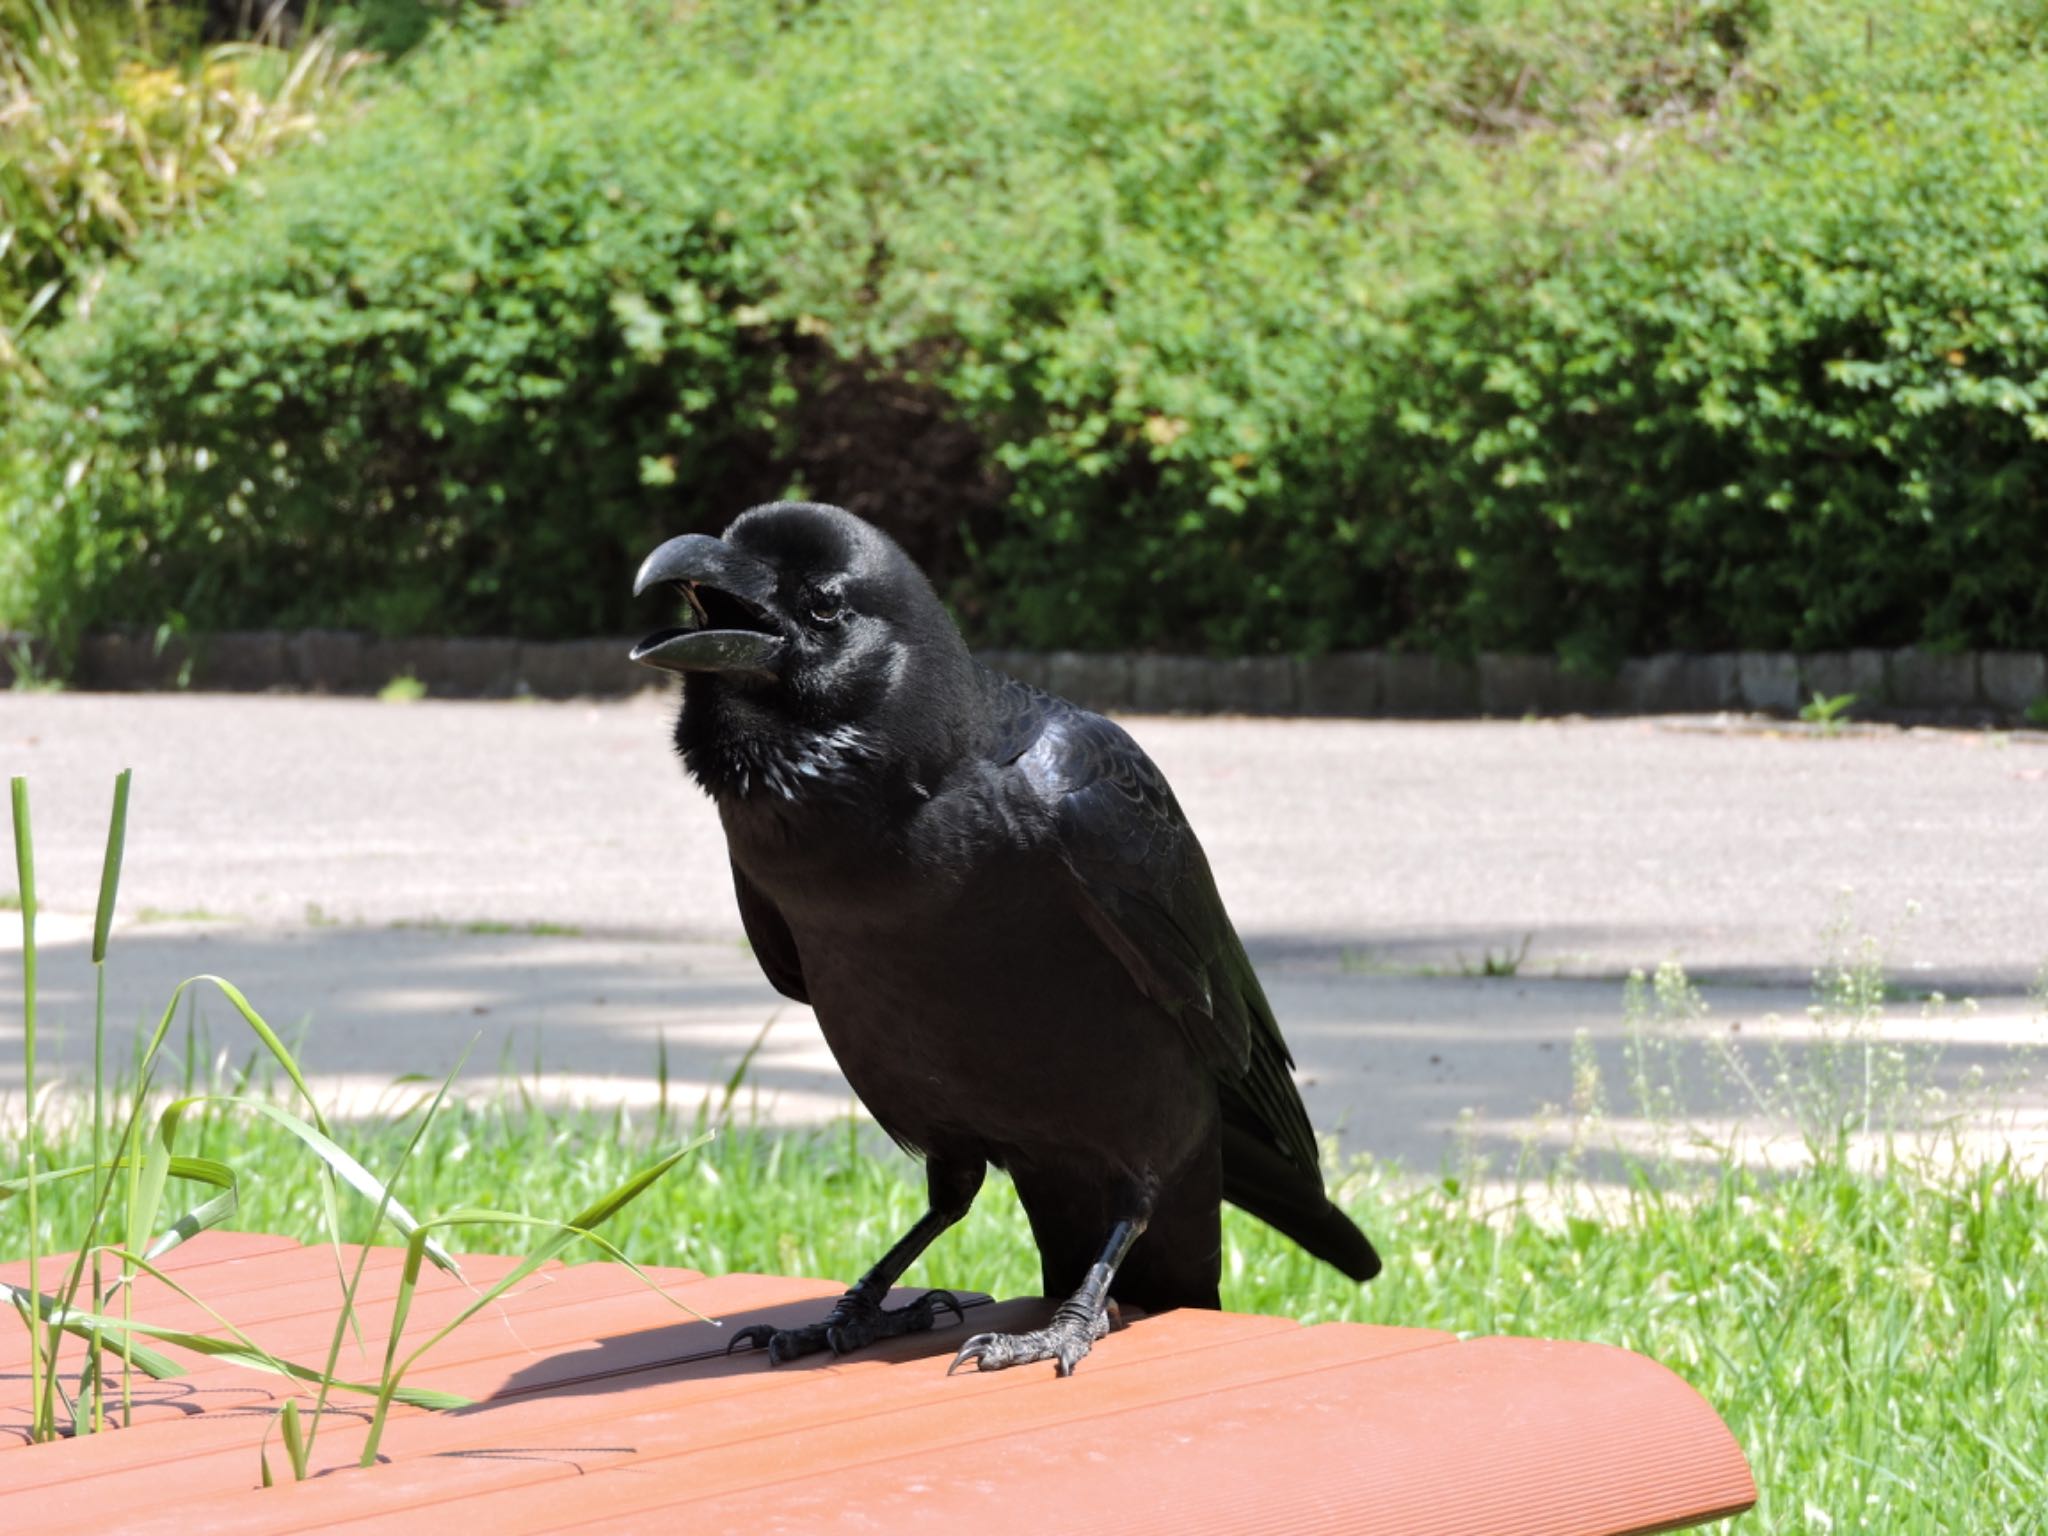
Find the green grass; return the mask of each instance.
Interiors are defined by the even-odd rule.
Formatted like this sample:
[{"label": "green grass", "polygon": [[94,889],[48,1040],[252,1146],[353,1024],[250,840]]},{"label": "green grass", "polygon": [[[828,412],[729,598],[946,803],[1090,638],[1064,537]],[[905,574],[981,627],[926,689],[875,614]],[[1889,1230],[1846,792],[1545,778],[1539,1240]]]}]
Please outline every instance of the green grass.
[{"label": "green grass", "polygon": [[542,920],[523,923],[494,919],[471,920],[458,923],[437,919],[402,919],[388,925],[395,930],[486,936],[579,937],[583,931],[580,926]]},{"label": "green grass", "polygon": [[521,924],[497,920],[474,920],[458,925],[457,931],[467,935],[482,936],[513,935],[571,937],[580,936],[582,931],[579,926],[545,921],[537,921]]},{"label": "green grass", "polygon": [[134,914],[134,921],[141,924],[192,922],[215,923],[234,922],[240,920],[233,914],[218,912],[202,907],[195,907],[183,909],[166,909],[146,905]]},{"label": "green grass", "polygon": [[393,677],[379,689],[376,696],[381,702],[403,704],[417,702],[427,696],[427,687],[416,675],[406,672]]},{"label": "green grass", "polygon": [[1822,734],[1827,737],[1839,734],[1841,726],[1848,718],[1848,712],[1859,696],[1852,691],[1829,697],[1818,691],[1814,691],[1809,702],[1799,708],[1798,717],[1802,722],[1819,726]]}]

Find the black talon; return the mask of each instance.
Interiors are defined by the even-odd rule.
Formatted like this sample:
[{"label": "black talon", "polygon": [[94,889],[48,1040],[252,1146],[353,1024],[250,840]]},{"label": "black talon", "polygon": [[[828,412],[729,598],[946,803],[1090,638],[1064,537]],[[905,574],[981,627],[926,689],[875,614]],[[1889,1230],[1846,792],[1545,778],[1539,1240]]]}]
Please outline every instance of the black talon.
[{"label": "black talon", "polygon": [[950,1309],[957,1319],[964,1322],[964,1311],[958,1299],[950,1292],[934,1290],[903,1307],[884,1311],[870,1290],[858,1287],[839,1298],[828,1315],[817,1323],[794,1329],[779,1329],[760,1323],[739,1331],[728,1345],[728,1355],[742,1343],[766,1347],[771,1366],[826,1350],[840,1357],[879,1340],[931,1329],[940,1308]]},{"label": "black talon", "polygon": [[725,1352],[728,1356],[743,1344],[753,1347],[763,1347],[771,1344],[777,1332],[771,1325],[760,1324],[747,1327],[737,1331],[729,1342]]}]

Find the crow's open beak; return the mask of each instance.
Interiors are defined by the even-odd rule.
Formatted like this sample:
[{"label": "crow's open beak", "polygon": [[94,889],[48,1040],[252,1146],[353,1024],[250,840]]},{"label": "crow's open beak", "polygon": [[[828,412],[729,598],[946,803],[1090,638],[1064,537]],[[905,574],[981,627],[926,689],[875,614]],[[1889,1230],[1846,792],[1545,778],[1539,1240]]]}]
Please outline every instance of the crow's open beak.
[{"label": "crow's open beak", "polygon": [[774,568],[720,539],[694,533],[671,539],[652,552],[641,565],[635,584],[636,596],[663,582],[675,586],[689,603],[691,624],[659,630],[642,639],[630,653],[632,661],[677,673],[710,672],[767,677],[776,676],[786,644],[775,606],[777,579]]}]

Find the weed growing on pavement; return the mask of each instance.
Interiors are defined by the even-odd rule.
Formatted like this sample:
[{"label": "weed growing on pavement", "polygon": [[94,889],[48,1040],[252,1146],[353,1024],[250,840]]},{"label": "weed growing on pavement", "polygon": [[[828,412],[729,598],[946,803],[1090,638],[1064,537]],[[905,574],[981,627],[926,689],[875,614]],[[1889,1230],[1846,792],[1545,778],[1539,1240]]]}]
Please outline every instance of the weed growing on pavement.
[{"label": "weed growing on pavement", "polygon": [[1802,722],[1819,726],[1821,736],[1829,737],[1838,735],[1851,707],[1856,703],[1858,696],[1851,691],[1829,697],[1815,690],[1809,702],[1799,708],[1798,717]]},{"label": "weed growing on pavement", "polygon": [[1476,966],[1467,962],[1461,952],[1458,958],[1458,974],[1469,977],[1512,978],[1519,974],[1533,944],[1534,933],[1524,935],[1519,947],[1512,950],[1504,947],[1497,953],[1489,948],[1483,951],[1479,962]]},{"label": "weed growing on pavement", "polygon": [[426,686],[414,673],[406,672],[394,676],[378,690],[376,696],[381,702],[402,704],[416,702],[426,697],[428,691]]}]

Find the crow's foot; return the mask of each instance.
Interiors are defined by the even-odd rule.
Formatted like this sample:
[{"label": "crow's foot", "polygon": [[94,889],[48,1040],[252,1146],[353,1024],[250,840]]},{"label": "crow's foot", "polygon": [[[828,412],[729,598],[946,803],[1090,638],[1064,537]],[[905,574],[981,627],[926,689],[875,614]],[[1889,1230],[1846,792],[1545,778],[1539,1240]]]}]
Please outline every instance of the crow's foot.
[{"label": "crow's foot", "polygon": [[932,1290],[904,1307],[886,1311],[866,1292],[855,1288],[840,1298],[822,1321],[801,1328],[782,1330],[766,1324],[750,1326],[737,1332],[728,1345],[728,1354],[742,1345],[765,1347],[771,1366],[829,1349],[834,1355],[844,1355],[880,1340],[930,1329],[941,1309],[950,1309],[956,1318],[964,1321],[964,1313],[956,1297],[944,1290]]},{"label": "crow's foot", "polygon": [[1055,1362],[1057,1375],[1068,1377],[1095,1342],[1116,1327],[1114,1302],[1107,1303],[1102,1310],[1084,1309],[1071,1300],[1060,1307],[1048,1327],[1020,1334],[984,1333],[970,1338],[960,1349],[948,1370],[949,1375],[971,1361],[982,1371],[993,1371],[1050,1359]]}]

